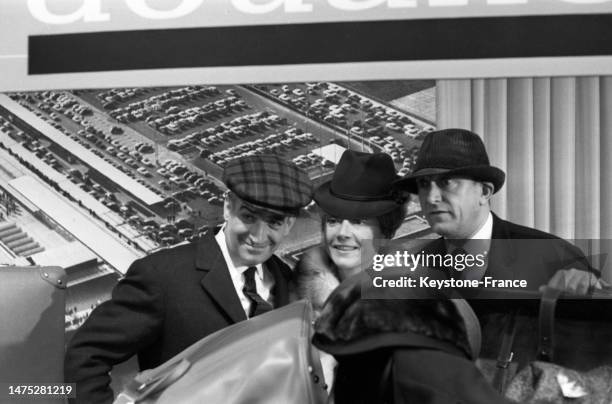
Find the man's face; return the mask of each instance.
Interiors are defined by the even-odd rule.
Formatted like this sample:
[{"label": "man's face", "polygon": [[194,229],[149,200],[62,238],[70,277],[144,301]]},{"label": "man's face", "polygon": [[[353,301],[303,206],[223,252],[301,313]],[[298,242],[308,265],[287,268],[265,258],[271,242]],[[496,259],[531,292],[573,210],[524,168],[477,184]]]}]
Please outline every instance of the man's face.
[{"label": "man's face", "polygon": [[470,179],[440,175],[424,177],[417,179],[418,194],[422,210],[433,231],[447,238],[466,239],[472,236],[484,222],[489,212],[488,200],[492,194],[492,185],[487,183],[481,183]]},{"label": "man's face", "polygon": [[226,198],[224,205],[225,231],[225,237],[229,252],[235,266],[251,266],[260,264],[269,259],[277,248],[279,244],[288,234],[295,221],[295,217],[284,216],[245,203],[235,196]]}]

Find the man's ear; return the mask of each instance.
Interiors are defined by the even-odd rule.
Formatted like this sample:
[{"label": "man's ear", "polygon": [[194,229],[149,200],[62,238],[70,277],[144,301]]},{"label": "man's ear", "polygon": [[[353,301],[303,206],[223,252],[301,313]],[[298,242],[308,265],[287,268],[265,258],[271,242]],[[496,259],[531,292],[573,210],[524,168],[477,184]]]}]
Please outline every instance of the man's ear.
[{"label": "man's ear", "polygon": [[223,216],[225,221],[228,221],[230,217],[230,213],[232,212],[233,207],[231,199],[229,196],[226,196],[224,201],[223,208]]},{"label": "man's ear", "polygon": [[483,204],[488,204],[490,200],[494,193],[494,187],[493,183],[489,182],[481,182],[482,186],[481,185],[482,192]]},{"label": "man's ear", "polygon": [[296,221],[296,217],[292,216],[290,216],[286,218],[287,223],[286,230],[286,235],[289,234],[289,233]]}]

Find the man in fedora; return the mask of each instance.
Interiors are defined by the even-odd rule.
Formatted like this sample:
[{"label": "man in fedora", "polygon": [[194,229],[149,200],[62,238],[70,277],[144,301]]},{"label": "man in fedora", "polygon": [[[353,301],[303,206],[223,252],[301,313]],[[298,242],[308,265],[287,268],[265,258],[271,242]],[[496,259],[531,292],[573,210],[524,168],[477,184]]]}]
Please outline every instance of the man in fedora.
[{"label": "man in fedora", "polygon": [[[455,259],[451,265],[421,268],[425,276],[431,274],[448,278],[448,282],[478,282],[480,288],[460,287],[454,290],[469,299],[479,319],[482,332],[482,371],[491,376],[492,383],[499,391],[503,391],[508,372],[517,366],[521,368],[541,354],[535,352],[539,339],[537,333],[540,325],[537,316],[529,315],[532,306],[521,298],[540,296],[535,292],[547,285],[546,295],[555,289],[584,294],[595,288],[601,288],[598,271],[592,267],[580,249],[554,235],[503,220],[491,211],[490,199],[504,185],[505,175],[503,171],[491,165],[483,143],[478,134],[462,129],[446,129],[432,132],[426,136],[419,152],[413,173],[395,182],[397,188],[418,195],[422,210],[433,231],[443,237],[428,243],[422,250],[425,254],[460,257],[465,264],[467,256],[483,258],[468,268],[459,268]],[[486,286],[485,281],[491,280],[519,282],[519,286],[508,291]],[[412,247],[404,245],[406,251]]]},{"label": "man in fedora", "polygon": [[89,404],[113,402],[109,373],[113,366],[137,354],[141,370],[158,366],[204,337],[222,328],[288,303],[291,271],[274,253],[280,243],[289,233],[301,208],[312,200],[312,184],[306,173],[293,164],[273,155],[258,155],[235,160],[227,165],[224,171],[223,180],[228,189],[223,207],[225,223],[216,235],[211,232],[196,242],[160,251],[134,262],[114,289],[111,300],[100,305],[70,341],[65,362],[65,382],[76,383],[76,401]]},{"label": "man in fedora", "polygon": [[[478,134],[462,129],[447,129],[432,132],[426,136],[419,152],[413,173],[395,182],[396,188],[418,195],[422,210],[433,231],[443,237],[429,246],[429,251],[454,254],[458,251],[462,253],[480,253],[485,257],[483,265],[460,272],[449,270],[449,276],[462,278],[482,280],[484,276],[502,279],[527,280],[527,289],[536,289],[547,284],[556,288],[577,293],[584,293],[600,285],[597,274],[578,248],[555,236],[535,229],[522,226],[503,220],[490,211],[490,199],[504,185],[505,175],[503,171],[491,165],[483,143]],[[470,246],[474,248],[478,251],[469,251]]]}]

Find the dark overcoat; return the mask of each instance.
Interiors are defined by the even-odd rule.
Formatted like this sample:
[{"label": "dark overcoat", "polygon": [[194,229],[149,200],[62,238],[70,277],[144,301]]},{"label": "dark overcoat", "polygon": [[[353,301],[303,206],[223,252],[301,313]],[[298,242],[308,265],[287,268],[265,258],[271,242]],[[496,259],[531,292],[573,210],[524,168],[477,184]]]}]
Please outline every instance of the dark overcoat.
[{"label": "dark overcoat", "polygon": [[[503,220],[493,214],[492,240],[488,254],[488,263],[485,275],[496,279],[527,280],[529,290],[536,290],[541,286],[546,284],[558,270],[566,268],[574,268],[592,272],[595,277],[600,273],[592,267],[581,250],[569,242],[551,234]],[[443,254],[447,253],[444,240],[440,238],[431,243],[425,248],[425,252]]]},{"label": "dark overcoat", "polygon": [[[90,404],[113,402],[113,393],[109,386],[110,381],[109,372],[113,366],[137,355],[141,370],[156,367],[207,335],[247,318],[236,292],[220,248],[213,235],[209,234],[196,242],[157,252],[134,262],[128,270],[125,277],[114,288],[111,299],[97,307],[76,333],[69,344],[65,360],[65,381],[76,383],[77,401]],[[276,307],[287,305],[289,298],[288,292],[291,270],[278,257],[273,256],[263,264],[275,276],[274,299]]]},{"label": "dark overcoat", "polygon": [[[538,336],[537,310],[539,306],[539,300],[533,298],[534,294],[530,292],[531,301],[522,298],[525,291],[537,292],[540,286],[546,285],[556,272],[563,269],[574,268],[585,271],[598,278],[600,274],[591,264],[579,248],[565,240],[551,234],[503,220],[493,214],[492,238],[488,256],[488,264],[484,275],[498,279],[527,280],[528,288],[505,291],[481,291],[475,292],[471,290],[463,291],[463,296],[468,298],[480,321],[482,329],[482,349],[481,354],[482,358],[498,359],[503,340],[510,334],[514,334],[512,345],[513,361],[520,367],[537,358]],[[427,252],[446,253],[445,241],[441,238],[433,241],[425,248]]]},{"label": "dark overcoat", "polygon": [[479,329],[469,305],[460,299],[385,299],[384,294],[375,299],[363,298],[363,289],[372,287],[368,274],[362,273],[345,280],[330,295],[316,324],[313,342],[318,348],[333,355],[339,361],[332,393],[336,404],[401,404],[414,403],[425,404],[460,403],[483,404],[508,403],[505,399],[497,393],[476,366],[473,360],[478,354]]}]

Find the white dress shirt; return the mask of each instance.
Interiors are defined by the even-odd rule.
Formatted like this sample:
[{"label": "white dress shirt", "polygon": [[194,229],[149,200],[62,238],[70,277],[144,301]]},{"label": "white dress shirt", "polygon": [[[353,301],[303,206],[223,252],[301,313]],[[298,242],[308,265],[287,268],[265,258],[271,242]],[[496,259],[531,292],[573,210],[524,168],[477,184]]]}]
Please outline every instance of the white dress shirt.
[{"label": "white dress shirt", "polygon": [[[247,317],[249,316],[252,303],[250,299],[244,294],[243,290],[245,283],[244,273],[248,268],[248,266],[242,266],[236,267],[233,262],[229,253],[225,236],[225,226],[223,226],[219,232],[214,236],[219,246],[227,266],[238,297]],[[256,265],[255,281],[257,292],[261,298],[273,305],[273,296],[272,291],[275,284],[274,276],[261,264]]]},{"label": "white dress shirt", "polygon": [[470,239],[472,239],[491,240],[492,236],[493,222],[493,218],[491,212],[489,212],[488,215],[487,219],[483,225],[481,227]]}]

